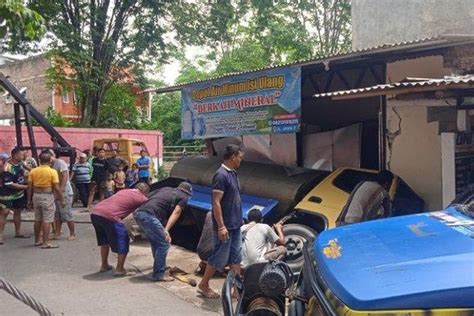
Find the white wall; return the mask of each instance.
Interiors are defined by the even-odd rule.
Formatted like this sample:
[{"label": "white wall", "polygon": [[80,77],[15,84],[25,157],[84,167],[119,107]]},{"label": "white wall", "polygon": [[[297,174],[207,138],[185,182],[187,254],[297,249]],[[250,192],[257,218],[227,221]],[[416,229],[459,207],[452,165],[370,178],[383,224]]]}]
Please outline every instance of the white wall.
[{"label": "white wall", "polygon": [[354,49],[371,47],[389,43],[395,43],[435,36],[442,34],[467,34],[472,33],[474,26],[474,1],[470,0],[352,0],[351,12],[352,24],[352,45]]},{"label": "white wall", "polygon": [[[445,101],[426,100],[400,101],[388,98],[387,103],[387,127],[389,135],[393,135],[393,144],[391,150],[387,147],[387,164],[393,172],[399,175],[425,200],[426,206],[429,210],[440,210],[443,206],[443,178],[441,137],[438,133],[438,122],[427,123],[427,106],[446,105]],[[443,60],[441,56],[434,56],[391,63],[387,64],[387,82],[398,82],[407,77],[438,78],[451,74],[451,70],[443,67]],[[401,127],[399,135],[395,134],[399,127],[399,123]]]}]

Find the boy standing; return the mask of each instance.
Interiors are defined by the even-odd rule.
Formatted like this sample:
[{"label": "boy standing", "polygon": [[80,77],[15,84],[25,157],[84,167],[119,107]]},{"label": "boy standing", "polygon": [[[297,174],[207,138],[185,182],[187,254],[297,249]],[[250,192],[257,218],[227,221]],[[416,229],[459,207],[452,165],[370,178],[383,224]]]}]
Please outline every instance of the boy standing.
[{"label": "boy standing", "polygon": [[149,157],[146,156],[146,154],[145,150],[141,150],[140,152],[141,158],[138,159],[136,163],[138,167],[139,171],[138,170],[139,181],[142,182],[149,184],[150,178],[150,174],[149,169],[151,161]]},{"label": "boy standing", "polygon": [[[28,180],[28,205],[34,209],[35,215],[34,234],[35,232],[35,246],[39,246],[43,249],[58,248],[58,246],[49,243],[49,236],[51,223],[53,223],[56,209],[55,205],[55,201],[60,202],[62,207],[65,207],[65,202],[63,196],[63,192],[60,187],[58,173],[50,167],[51,157],[47,151],[40,154],[40,166],[34,169],[29,173]],[[43,232],[43,241],[40,243],[40,235],[41,229]]]},{"label": "boy standing", "polygon": [[107,185],[106,180],[107,182],[107,174],[109,169],[109,165],[105,156],[105,150],[101,147],[98,151],[98,156],[92,160],[92,166],[93,170],[91,186],[89,197],[88,205],[88,209],[90,209],[92,205],[96,191],[100,192],[99,193],[99,200],[102,201],[105,197],[105,192]]}]

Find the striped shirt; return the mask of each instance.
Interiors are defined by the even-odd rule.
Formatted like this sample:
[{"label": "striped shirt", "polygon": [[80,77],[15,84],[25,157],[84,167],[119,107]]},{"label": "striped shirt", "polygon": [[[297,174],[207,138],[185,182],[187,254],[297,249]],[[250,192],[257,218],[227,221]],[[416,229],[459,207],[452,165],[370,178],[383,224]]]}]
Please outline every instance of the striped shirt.
[{"label": "striped shirt", "polygon": [[78,162],[73,165],[72,171],[74,172],[75,183],[90,183],[91,181],[91,169],[92,169],[91,165],[87,162],[83,163]]}]

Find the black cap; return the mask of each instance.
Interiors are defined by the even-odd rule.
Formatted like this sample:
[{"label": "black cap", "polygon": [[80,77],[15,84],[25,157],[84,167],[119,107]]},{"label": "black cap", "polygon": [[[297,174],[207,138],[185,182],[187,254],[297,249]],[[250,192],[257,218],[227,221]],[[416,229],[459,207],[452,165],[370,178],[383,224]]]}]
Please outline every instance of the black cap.
[{"label": "black cap", "polygon": [[178,187],[178,191],[179,190],[190,196],[192,195],[192,185],[190,183],[186,182],[181,182]]}]

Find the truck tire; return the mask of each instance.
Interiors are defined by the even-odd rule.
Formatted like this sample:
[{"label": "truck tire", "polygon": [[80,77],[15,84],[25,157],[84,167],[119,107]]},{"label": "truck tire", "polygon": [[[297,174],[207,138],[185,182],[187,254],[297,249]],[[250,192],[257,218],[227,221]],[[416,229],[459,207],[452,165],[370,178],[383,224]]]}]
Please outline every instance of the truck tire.
[{"label": "truck tire", "polygon": [[299,272],[303,266],[304,262],[303,249],[303,245],[307,242],[313,241],[317,234],[314,230],[307,226],[299,224],[287,224],[283,226],[283,230],[285,237],[287,252],[285,257],[285,261],[289,266],[293,272]]}]

